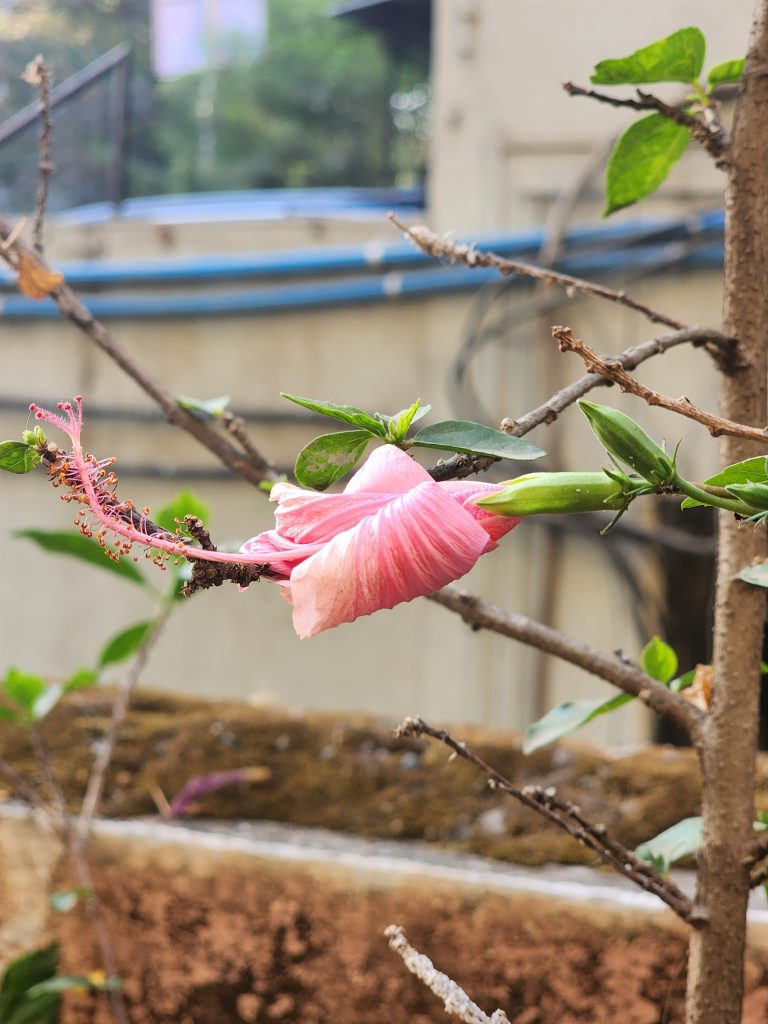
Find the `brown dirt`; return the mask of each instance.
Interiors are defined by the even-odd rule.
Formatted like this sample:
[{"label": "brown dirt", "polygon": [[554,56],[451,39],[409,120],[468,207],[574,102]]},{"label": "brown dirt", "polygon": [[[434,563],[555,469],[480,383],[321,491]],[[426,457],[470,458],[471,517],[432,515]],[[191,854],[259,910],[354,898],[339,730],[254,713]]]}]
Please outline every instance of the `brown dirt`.
[{"label": "brown dirt", "polygon": [[[469,993],[490,1014],[497,1006],[505,1009],[512,1024],[683,1024],[685,938],[646,923],[604,928],[537,901],[488,894],[470,898],[453,890],[421,887],[374,891],[266,867],[224,871],[216,877],[166,874],[153,868],[129,875],[112,864],[99,870],[99,888],[107,902],[109,923],[119,938],[119,957],[132,1024],[384,1024],[425,1024],[447,1020],[437,999],[405,971],[398,957],[389,950],[381,932],[391,921],[403,925],[411,941]],[[58,919],[66,970],[78,973],[92,965],[97,955],[77,914]],[[768,1008],[768,971],[755,960],[749,960],[744,1024],[764,1024]],[[70,997],[62,1024],[110,1024],[100,997]]]}]

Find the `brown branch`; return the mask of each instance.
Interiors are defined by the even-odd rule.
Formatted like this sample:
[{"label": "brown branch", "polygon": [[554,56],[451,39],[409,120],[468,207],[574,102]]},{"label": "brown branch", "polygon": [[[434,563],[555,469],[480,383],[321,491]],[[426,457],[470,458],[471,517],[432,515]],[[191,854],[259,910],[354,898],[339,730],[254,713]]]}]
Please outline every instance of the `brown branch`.
[{"label": "brown branch", "polygon": [[567,80],[563,85],[563,89],[571,96],[586,97],[616,107],[628,108],[640,111],[655,111],[667,119],[690,130],[692,138],[714,158],[718,167],[724,166],[724,159],[729,147],[727,133],[711,108],[707,108],[710,112],[711,127],[681,107],[670,105],[654,95],[637,89],[636,93],[637,99],[619,98],[592,89],[579,86]]},{"label": "brown branch", "polygon": [[685,396],[674,399],[641,384],[628,374],[620,362],[603,359],[581,340],[577,339],[568,327],[554,326],[552,332],[562,352],[573,351],[580,357],[589,373],[597,374],[618,385],[621,390],[641,398],[650,405],[661,407],[704,425],[713,437],[724,436],[736,437],[765,444],[768,439],[768,427],[754,427],[732,421],[700,409]]},{"label": "brown branch", "polygon": [[509,1024],[508,1016],[499,1008],[490,1017],[475,1004],[458,984],[449,977],[436,969],[430,959],[410,945],[402,927],[397,925],[389,925],[385,931],[391,949],[400,955],[407,969],[438,997],[443,1000],[445,1012],[458,1017],[465,1024]]},{"label": "brown branch", "polygon": [[432,595],[428,598],[458,614],[472,629],[487,629],[551,654],[604,680],[633,697],[637,698],[652,710],[675,724],[685,732],[694,746],[698,747],[701,741],[706,716],[683,697],[649,677],[635,664],[605,653],[585,643],[576,640],[557,630],[518,613],[506,611],[491,603],[454,587],[448,587]]},{"label": "brown branch", "polygon": [[[233,472],[252,484],[257,485],[266,480],[275,480],[278,474],[275,467],[252,446],[249,452],[240,451],[205,421],[196,417],[180,406],[175,396],[157,380],[121,346],[108,329],[92,315],[73,290],[64,283],[52,290],[51,296],[64,316],[74,324],[119,366],[148,395],[159,405],[168,420],[188,432]],[[17,269],[18,252],[40,264],[38,259],[17,240],[7,246],[0,245],[0,254],[13,269]],[[6,241],[13,236],[13,230],[8,221],[0,217],[0,240]]]},{"label": "brown branch", "polygon": [[578,807],[557,797],[556,789],[533,786],[518,787],[471,750],[466,743],[458,741],[445,730],[433,728],[421,718],[406,718],[396,730],[395,736],[419,737],[426,735],[443,743],[458,756],[477,767],[487,776],[489,785],[511,796],[565,831],[582,845],[590,849],[606,864],[641,888],[662,900],[686,922],[695,923],[697,915],[693,904],[671,880],[661,875],[616,839],[609,835],[604,825],[590,823],[582,814]]},{"label": "brown branch", "polygon": [[514,261],[438,235],[425,226],[408,226],[401,222],[394,214],[390,213],[387,218],[397,227],[422,251],[436,258],[462,263],[470,268],[479,267],[496,269],[502,276],[519,275],[529,277],[549,285],[558,285],[565,288],[568,293],[579,292],[622,305],[640,313],[652,322],[662,324],[676,330],[687,329],[687,325],[631,297],[624,292],[611,289],[597,283],[524,262]]},{"label": "brown branch", "polygon": [[[663,353],[680,344],[687,343],[706,349],[721,368],[728,369],[742,365],[737,341],[720,332],[703,328],[688,328],[635,345],[616,356],[605,357],[606,362],[619,364],[626,370],[632,370],[650,358]],[[588,373],[561,389],[536,408],[516,419],[504,419],[499,428],[512,436],[521,437],[540,425],[553,423],[563,411],[596,387],[612,385],[612,381],[598,374]],[[486,470],[497,460],[488,457],[459,454],[440,462],[428,472],[438,481],[465,477]]]},{"label": "brown branch", "polygon": [[43,231],[50,175],[54,168],[51,158],[52,124],[50,114],[50,98],[51,74],[42,56],[38,55],[34,60],[29,63],[22,76],[23,80],[36,88],[38,92],[41,127],[39,146],[38,185],[32,231],[35,252],[41,257],[43,253]]}]

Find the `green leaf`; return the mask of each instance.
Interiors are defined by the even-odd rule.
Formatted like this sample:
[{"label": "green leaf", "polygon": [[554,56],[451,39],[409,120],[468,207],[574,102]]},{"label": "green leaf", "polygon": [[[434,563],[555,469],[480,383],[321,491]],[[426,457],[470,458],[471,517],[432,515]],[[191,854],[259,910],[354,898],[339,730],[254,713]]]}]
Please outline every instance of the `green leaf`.
[{"label": "green leaf", "polygon": [[411,425],[420,419],[432,409],[430,405],[420,406],[420,400],[416,400],[410,407],[399,412],[388,418],[388,436],[394,443],[398,443],[404,440]]},{"label": "green leaf", "polygon": [[28,674],[13,667],[8,670],[2,685],[5,695],[21,708],[31,714],[35,703],[48,689],[44,680],[40,677]]},{"label": "green leaf", "polygon": [[659,114],[655,113],[635,121],[618,139],[609,158],[606,174],[606,205],[603,216],[607,216],[638,201],[656,190],[662,183],[673,166],[685,150],[691,138],[690,130],[686,126],[676,124]]},{"label": "green leaf", "polygon": [[147,621],[136,624],[116,634],[103,648],[99,656],[98,663],[99,670],[110,664],[117,663],[127,659],[139,649],[147,636],[152,626],[152,622]]},{"label": "green leaf", "polygon": [[222,418],[227,411],[230,400],[230,395],[224,395],[209,399],[202,400],[187,396],[177,396],[177,404],[190,413],[200,419],[205,420]]},{"label": "green leaf", "polygon": [[453,451],[521,461],[533,460],[545,456],[546,452],[528,442],[487,426],[469,421],[448,420],[423,428],[411,440],[411,444],[418,447]]},{"label": "green leaf", "polygon": [[31,709],[31,716],[34,721],[41,721],[59,703],[64,692],[62,685],[58,684],[49,684],[46,689],[34,702]]},{"label": "green leaf", "polygon": [[542,718],[528,726],[525,732],[522,748],[523,754],[529,754],[584,726],[596,718],[626,704],[634,698],[624,693],[605,700],[581,700],[565,702],[553,708]]},{"label": "green leaf", "polygon": [[85,668],[80,668],[73,673],[65,682],[63,685],[64,692],[66,693],[86,688],[98,682],[99,677],[97,672],[91,669]]},{"label": "green leaf", "polygon": [[286,393],[281,393],[281,397],[308,409],[368,431],[378,437],[386,438],[386,425],[357,407],[297,397]]},{"label": "green leaf", "polygon": [[53,910],[62,913],[66,913],[73,909],[77,904],[79,900],[86,900],[94,895],[93,890],[87,887],[81,886],[77,886],[66,890],[62,890],[52,893],[49,898],[49,903]]},{"label": "green leaf", "polygon": [[680,692],[693,684],[697,670],[695,668],[688,671],[677,678],[672,680],[669,685],[669,689],[675,692]]},{"label": "green leaf", "polygon": [[125,559],[115,562],[107,556],[97,543],[80,534],[69,531],[49,531],[34,529],[15,530],[14,536],[30,539],[44,550],[50,553],[71,556],[113,573],[144,587],[148,586],[147,580],[131,561]]},{"label": "green leaf", "polygon": [[38,992],[36,988],[34,991],[12,1000],[8,1006],[4,1005],[0,995],[0,1019],[3,1024],[58,1024],[61,996],[56,992]]},{"label": "green leaf", "polygon": [[17,474],[25,474],[33,470],[41,462],[41,457],[34,446],[19,441],[10,440],[0,443],[0,470],[5,470]]},{"label": "green leaf", "polygon": [[178,526],[177,521],[183,524],[184,515],[191,515],[196,516],[206,523],[210,520],[209,509],[193,491],[186,489],[177,494],[172,500],[161,507],[153,517],[153,521],[173,534]]},{"label": "green leaf", "polygon": [[706,44],[704,36],[698,28],[688,27],[677,31],[666,37],[636,51],[627,57],[603,60],[597,64],[591,77],[591,83],[598,85],[639,84],[672,81],[691,83],[700,75],[704,60]]},{"label": "green leaf", "polygon": [[19,712],[4,705],[0,704],[0,721],[4,721],[12,723],[17,723],[21,720],[21,716]]},{"label": "green leaf", "polygon": [[641,859],[649,863],[660,873],[666,874],[673,863],[689,855],[696,853],[701,843],[702,823],[701,817],[690,817],[683,820],[637,847],[635,854]]},{"label": "green leaf", "polygon": [[752,585],[768,588],[768,560],[756,565],[747,567],[741,570],[739,574],[740,579]]},{"label": "green leaf", "polygon": [[666,684],[672,680],[678,667],[678,658],[675,651],[664,641],[656,635],[644,647],[640,657],[640,664],[646,674],[661,683]]},{"label": "green leaf", "polygon": [[707,78],[708,86],[710,90],[722,84],[737,83],[741,78],[743,74],[745,62],[745,58],[740,58],[720,63],[709,70]]},{"label": "green leaf", "polygon": [[353,430],[323,435],[316,438],[301,450],[297,457],[294,471],[297,481],[303,486],[323,490],[342,477],[353,468],[362,457],[371,438],[369,430]]},{"label": "green leaf", "polygon": [[101,990],[101,986],[93,983],[87,976],[57,975],[34,986],[28,993],[29,997],[37,997],[44,994],[59,993],[72,990],[87,991]]},{"label": "green leaf", "polygon": [[[768,483],[768,460],[763,456],[757,456],[728,466],[703,482],[707,485],[721,487],[751,483]],[[701,507],[703,503],[691,498],[687,498],[681,504],[681,508]]]},{"label": "green leaf", "polygon": [[43,948],[23,955],[14,960],[8,965],[0,985],[0,993],[20,994],[25,992],[33,986],[55,975],[57,966],[58,950],[57,945],[53,944]]}]

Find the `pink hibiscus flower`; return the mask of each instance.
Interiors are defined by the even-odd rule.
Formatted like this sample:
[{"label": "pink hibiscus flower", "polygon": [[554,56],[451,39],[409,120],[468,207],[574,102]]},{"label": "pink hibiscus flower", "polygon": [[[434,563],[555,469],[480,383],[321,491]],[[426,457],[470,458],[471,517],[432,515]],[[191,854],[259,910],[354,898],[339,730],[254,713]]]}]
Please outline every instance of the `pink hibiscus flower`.
[{"label": "pink hibiscus flower", "polygon": [[501,489],[498,485],[464,481],[434,482],[425,469],[398,448],[388,444],[374,451],[341,494],[321,494],[284,483],[273,486],[270,499],[277,502],[276,528],[251,539],[240,550],[255,561],[269,564],[293,609],[293,625],[302,639],[370,613],[432,593],[468,572],[483,553],[496,547],[497,540],[519,523],[520,519],[495,515],[476,506],[474,499]]},{"label": "pink hibiscus flower", "polygon": [[268,565],[293,608],[293,625],[301,638],[435,591],[468,572],[483,553],[496,547],[496,541],[520,522],[519,518],[499,516],[474,504],[476,499],[502,489],[501,485],[464,481],[434,482],[425,469],[391,444],[376,449],[340,494],[321,494],[284,483],[273,486],[270,499],[277,502],[276,528],[250,539],[238,553],[204,550],[181,536],[151,526],[147,508],[138,513],[132,502],[118,500],[112,459],[97,460],[81,448],[82,401],[78,396],[74,404],[59,403],[59,414],[31,405],[36,418],[55,426],[70,436],[71,452],[50,466],[52,481],[65,490],[61,497],[78,505],[76,523],[83,534],[96,540],[113,560],[130,553],[133,544],[142,544],[158,565],[171,556],[231,564]]}]

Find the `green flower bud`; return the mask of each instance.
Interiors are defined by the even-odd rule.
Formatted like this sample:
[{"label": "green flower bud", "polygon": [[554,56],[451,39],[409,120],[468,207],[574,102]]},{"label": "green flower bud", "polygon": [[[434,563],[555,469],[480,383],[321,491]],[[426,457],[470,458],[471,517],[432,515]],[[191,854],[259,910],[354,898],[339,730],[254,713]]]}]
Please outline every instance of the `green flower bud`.
[{"label": "green flower bud", "polygon": [[477,500],[475,504],[496,514],[521,517],[538,514],[554,513],[558,514],[609,510],[620,511],[629,503],[625,494],[625,482],[612,478],[603,472],[542,472],[527,475],[502,483],[503,489]]},{"label": "green flower bud", "polygon": [[588,420],[593,431],[610,455],[629,466],[643,478],[657,487],[672,483],[675,478],[674,460],[658,445],[629,417],[615,409],[581,400],[577,403]]},{"label": "green flower bud", "polygon": [[38,447],[44,445],[47,440],[45,433],[39,425],[36,425],[33,430],[23,430],[22,437],[23,442],[33,447]]},{"label": "green flower bud", "polygon": [[730,485],[725,488],[728,493],[734,497],[755,509],[764,510],[768,510],[768,484],[753,482],[746,482],[746,483]]}]

